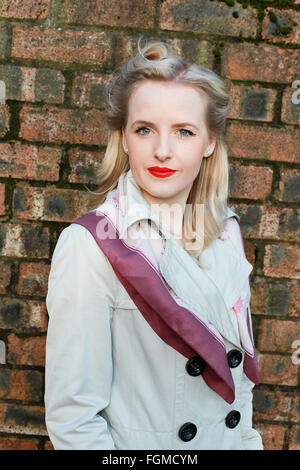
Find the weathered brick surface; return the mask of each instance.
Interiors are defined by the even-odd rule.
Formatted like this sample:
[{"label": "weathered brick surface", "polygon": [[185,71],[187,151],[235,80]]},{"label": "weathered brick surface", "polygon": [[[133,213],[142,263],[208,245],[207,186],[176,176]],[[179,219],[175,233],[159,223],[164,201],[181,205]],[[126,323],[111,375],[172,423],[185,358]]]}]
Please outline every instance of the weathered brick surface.
[{"label": "weathered brick surface", "polygon": [[44,20],[48,16],[49,12],[50,4],[50,0],[40,0],[37,2],[32,2],[32,0],[20,0],[16,2],[12,2],[9,0],[2,0],[0,6],[0,17],[18,19],[25,19]]},{"label": "weathered brick surface", "polygon": [[265,249],[264,268],[264,272],[266,276],[275,277],[283,277],[296,279],[300,279],[300,246],[294,245],[286,245],[280,244],[276,245],[272,244],[273,245],[266,245]]},{"label": "weathered brick surface", "polygon": [[44,409],[42,406],[0,403],[0,432],[7,433],[35,435],[47,436],[44,414]]},{"label": "weathered brick surface", "polygon": [[92,9],[89,2],[83,2],[80,0],[64,0],[59,17],[59,22],[66,23],[89,25],[103,25],[121,27],[132,27],[151,28],[154,26],[155,4],[155,0],[145,0],[142,2],[137,2],[134,0],[124,0],[120,2],[117,0],[95,0]]},{"label": "weathered brick surface", "polygon": [[0,65],[0,80],[4,81],[6,86],[6,99],[31,102],[37,102],[42,101],[46,103],[62,103],[64,99],[65,81],[63,74],[59,71],[45,68],[41,68],[25,67],[7,64]]},{"label": "weathered brick surface", "polygon": [[4,437],[0,437],[0,450],[38,450],[38,447],[39,443],[38,439],[33,438],[29,438],[25,439],[26,438]]},{"label": "weathered brick surface", "polygon": [[66,109],[50,107],[38,108],[32,108],[24,106],[20,112],[20,127],[19,138],[25,139],[29,141],[39,141],[57,143],[68,142],[74,144],[97,145],[106,145],[107,141],[107,133],[102,123],[102,112],[95,109],[85,111],[78,109]]},{"label": "weathered brick surface", "polygon": [[46,306],[45,302],[41,302],[32,300],[24,300],[16,298],[2,297],[0,299],[0,330],[12,330],[18,332],[25,332],[33,328],[41,332],[45,332],[48,320]]},{"label": "weathered brick surface", "polygon": [[260,381],[262,384],[279,385],[284,385],[292,387],[295,387],[299,385],[299,379],[298,381],[299,371],[299,364],[293,364],[292,360],[291,355],[276,354],[264,353],[265,354],[260,353],[259,356]]},{"label": "weathered brick surface", "polygon": [[17,186],[14,192],[13,199],[13,207],[14,215],[20,219],[32,219],[67,222],[71,222],[76,219],[79,212],[83,214],[88,210],[89,199],[89,194],[85,191],[78,191],[67,189],[60,189],[48,187],[44,188],[29,187],[22,184]]},{"label": "weathered brick surface", "polygon": [[253,267],[250,276],[253,328],[258,355],[261,383],[254,388],[254,427],[261,433],[265,449],[300,450],[300,400],[299,396],[300,338],[300,205],[300,151],[300,51],[299,46],[300,2],[250,2],[247,6],[238,1],[229,6],[227,1],[157,0],[123,0],[95,0],[91,2],[76,0],[23,0],[13,1],[3,0],[0,6],[0,336],[5,351],[1,358],[0,379],[0,450],[53,450],[44,421],[44,382],[45,350],[48,316],[45,300],[53,250],[63,228],[88,210],[98,188],[100,170],[107,143],[108,133],[103,120],[107,86],[117,70],[137,51],[137,41],[142,34],[141,47],[149,40],[163,40],[171,52],[192,63],[212,69],[224,79],[229,89],[230,107],[226,129],[226,138],[230,169],[229,206],[239,215],[246,257]]},{"label": "weathered brick surface", "polygon": [[21,262],[19,268],[19,277],[18,281],[17,290],[18,295],[22,296],[27,295],[33,295],[43,297],[47,294],[47,288],[50,266],[41,263]]},{"label": "weathered brick surface", "polygon": [[266,9],[267,14],[264,18],[262,24],[262,38],[268,40],[268,42],[281,42],[291,44],[300,44],[300,12],[294,10],[288,9],[284,10],[280,10],[276,8],[270,7]]},{"label": "weathered brick surface", "polygon": [[300,74],[300,50],[286,49],[271,45],[258,45],[246,43],[239,44],[228,44],[224,47],[224,51],[222,55],[222,70],[221,72],[224,77],[236,80],[250,80],[274,83],[290,83],[294,80],[298,79]]},{"label": "weathered brick surface", "polygon": [[236,165],[232,165],[230,175],[230,196],[233,197],[252,199],[264,199],[270,195],[272,187],[272,181],[273,171],[267,167],[257,167],[252,165],[248,166]]},{"label": "weathered brick surface", "polygon": [[[164,30],[200,32],[198,33],[226,36],[238,36],[255,38],[258,25],[256,10],[251,7],[243,9],[241,5],[236,4],[234,7],[230,7],[220,2],[213,3],[209,0],[203,0],[200,2],[196,2],[177,0],[164,0],[161,7],[161,11],[160,28]],[[238,19],[233,16],[233,11],[238,11]]]},{"label": "weathered brick surface", "polygon": [[287,429],[285,426],[277,424],[262,424],[260,423],[255,426],[261,435],[265,451],[266,450],[283,450],[285,436]]},{"label": "weathered brick surface", "polygon": [[274,105],[276,97],[276,91],[272,89],[257,86],[257,85],[248,86],[231,84],[230,91],[230,112],[228,117],[232,119],[266,121],[272,121],[274,114]]},{"label": "weathered brick surface", "polygon": [[8,143],[4,142],[0,142],[0,172],[2,177],[9,177],[21,179],[38,180],[59,181],[59,176],[60,164],[62,156],[62,149],[51,147],[46,145],[40,146],[24,144],[18,141],[12,141]]},{"label": "weathered brick surface", "polygon": [[69,151],[69,163],[71,169],[67,180],[71,183],[90,183],[97,184],[100,169],[102,160],[104,156],[104,152],[92,151],[88,151],[81,149],[71,148]]},{"label": "weathered brick surface", "polygon": [[257,346],[260,351],[274,351],[279,352],[288,353],[292,354],[294,351],[293,344],[296,340],[300,339],[300,322],[294,321],[266,319],[262,319],[260,323],[260,331],[259,340]]},{"label": "weathered brick surface", "polygon": [[253,124],[233,121],[228,123],[226,137],[228,147],[229,155],[235,157],[287,162],[296,163],[300,163],[300,155],[299,151],[300,145],[300,129],[289,127],[263,127]]},{"label": "weathered brick surface", "polygon": [[18,59],[31,59],[70,64],[74,63],[85,64],[96,64],[103,63],[109,59],[110,51],[110,37],[104,32],[95,32],[55,29],[45,29],[37,27],[31,27],[23,28],[18,25],[13,28],[11,57]]},{"label": "weathered brick surface", "polygon": [[284,317],[286,316],[294,318],[300,317],[300,285],[298,284],[286,281],[270,282],[270,281],[254,279],[251,285],[251,290],[252,294],[251,299],[252,314],[259,315],[267,315],[272,318],[277,316]]},{"label": "weathered brick surface", "polygon": [[10,113],[8,105],[4,104],[0,104],[0,137],[4,137],[7,133],[9,130]]},{"label": "weathered brick surface", "polygon": [[45,346],[46,336],[40,336],[24,338],[21,338],[12,333],[8,337],[7,363],[10,364],[22,365],[31,366],[45,366]]},{"label": "weathered brick surface", "polygon": [[5,202],[5,185],[1,183],[0,184],[0,216],[5,214],[6,213]]},{"label": "weathered brick surface", "polygon": [[300,81],[295,80],[291,85],[284,90],[282,97],[282,107],[281,118],[282,122],[290,124],[300,124]]},{"label": "weathered brick surface", "polygon": [[31,370],[17,370],[2,368],[0,370],[0,399],[23,400],[30,402],[38,402],[43,398],[42,385],[42,376],[40,372]]},{"label": "weathered brick surface", "polygon": [[281,171],[280,178],[278,199],[281,201],[300,202],[300,172],[296,170],[290,169],[286,169]]}]

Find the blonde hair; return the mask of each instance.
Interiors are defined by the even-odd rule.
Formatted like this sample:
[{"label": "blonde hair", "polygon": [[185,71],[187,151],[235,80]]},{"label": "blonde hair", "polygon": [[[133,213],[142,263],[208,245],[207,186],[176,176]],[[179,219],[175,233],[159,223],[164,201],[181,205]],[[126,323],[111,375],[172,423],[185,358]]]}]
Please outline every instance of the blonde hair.
[{"label": "blonde hair", "polygon": [[129,160],[122,147],[122,129],[126,126],[128,103],[133,90],[143,81],[148,79],[180,83],[192,86],[207,98],[206,115],[206,125],[209,136],[216,137],[216,144],[213,152],[209,157],[203,158],[199,173],[194,181],[186,203],[192,205],[192,226],[194,231],[196,226],[196,204],[204,204],[204,238],[201,252],[190,251],[191,256],[197,256],[203,251],[220,235],[227,208],[229,168],[226,145],[224,139],[226,118],[229,111],[229,98],[226,83],[211,70],[203,66],[188,63],[178,56],[169,54],[167,45],[160,41],[150,41],[141,49],[140,45],[142,37],[137,42],[138,53],[125,63],[114,75],[107,88],[107,97],[105,117],[105,123],[109,130],[110,135],[104,158],[101,164],[99,178],[99,192],[93,193],[98,195],[91,210],[99,206],[106,198],[108,192],[116,188],[120,175],[130,169]]}]

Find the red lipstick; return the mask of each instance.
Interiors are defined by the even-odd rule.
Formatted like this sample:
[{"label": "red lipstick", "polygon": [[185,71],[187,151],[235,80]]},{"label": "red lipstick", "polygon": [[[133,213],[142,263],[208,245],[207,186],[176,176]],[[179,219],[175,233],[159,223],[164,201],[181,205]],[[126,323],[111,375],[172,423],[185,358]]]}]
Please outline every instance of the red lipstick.
[{"label": "red lipstick", "polygon": [[160,167],[154,166],[156,167],[149,167],[148,170],[152,175],[161,178],[165,178],[174,174],[175,172],[176,174],[176,170],[171,169],[166,167]]}]

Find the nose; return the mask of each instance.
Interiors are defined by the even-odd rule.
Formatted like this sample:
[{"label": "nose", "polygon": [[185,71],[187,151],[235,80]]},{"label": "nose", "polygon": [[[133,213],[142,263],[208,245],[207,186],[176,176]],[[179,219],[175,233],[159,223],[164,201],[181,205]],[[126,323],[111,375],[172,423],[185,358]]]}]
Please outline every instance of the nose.
[{"label": "nose", "polygon": [[154,151],[155,153],[155,157],[162,161],[163,161],[167,159],[172,158],[172,148],[170,140],[170,137],[167,135],[159,135],[156,142]]}]

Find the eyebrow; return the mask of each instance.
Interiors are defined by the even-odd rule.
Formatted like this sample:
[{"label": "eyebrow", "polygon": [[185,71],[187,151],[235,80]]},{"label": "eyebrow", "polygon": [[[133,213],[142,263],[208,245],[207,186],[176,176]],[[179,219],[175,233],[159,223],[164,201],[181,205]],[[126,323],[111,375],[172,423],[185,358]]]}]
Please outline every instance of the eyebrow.
[{"label": "eyebrow", "polygon": [[[174,127],[182,127],[189,126],[194,128],[198,130],[197,126],[194,125],[194,124],[187,122],[183,122],[179,123],[176,123],[171,126]],[[155,127],[155,124],[149,121],[139,120],[135,120],[137,121],[134,121],[131,127],[132,127],[136,124],[142,124],[151,126]]]}]

